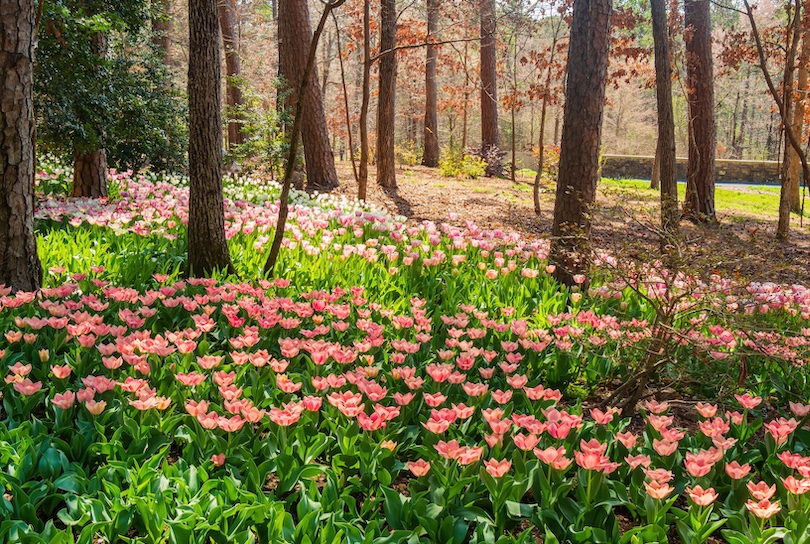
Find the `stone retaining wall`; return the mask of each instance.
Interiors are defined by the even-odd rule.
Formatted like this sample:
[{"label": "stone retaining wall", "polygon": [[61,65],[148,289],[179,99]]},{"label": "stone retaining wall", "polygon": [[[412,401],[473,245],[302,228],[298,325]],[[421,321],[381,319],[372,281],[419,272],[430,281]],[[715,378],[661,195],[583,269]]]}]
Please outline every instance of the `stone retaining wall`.
[{"label": "stone retaining wall", "polygon": [[[750,183],[779,183],[779,170],[777,161],[757,161],[727,160],[716,160],[717,180],[727,182]],[[602,176],[608,178],[631,179],[650,179],[654,161],[654,157],[648,156],[635,156],[605,155],[603,159]],[[685,180],[687,172],[687,158],[677,158],[677,176],[679,180]]]}]

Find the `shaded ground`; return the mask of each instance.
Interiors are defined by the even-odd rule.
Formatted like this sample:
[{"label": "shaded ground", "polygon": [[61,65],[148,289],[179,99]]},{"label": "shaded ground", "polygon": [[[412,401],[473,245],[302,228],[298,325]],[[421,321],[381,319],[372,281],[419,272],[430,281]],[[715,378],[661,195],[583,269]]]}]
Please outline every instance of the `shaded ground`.
[{"label": "shaded ground", "polygon": [[[470,219],[483,228],[513,230],[531,238],[546,238],[550,236],[554,201],[554,187],[546,184],[541,193],[542,210],[538,217],[533,209],[530,177],[519,178],[517,185],[502,179],[465,180],[439,177],[438,170],[419,166],[397,166],[398,189],[394,192],[387,192],[378,187],[373,179],[369,180],[369,200],[413,221],[447,221],[449,212],[456,212],[461,220]],[[793,217],[791,239],[787,242],[775,241],[776,206],[771,213],[747,210],[743,212],[721,207],[718,212],[719,224],[710,226],[697,226],[687,221],[681,221],[684,256],[705,271],[718,271],[727,276],[754,281],[810,284],[810,220],[806,219],[802,228],[797,216]],[[658,224],[657,203],[652,193],[602,183],[599,188],[592,232],[595,247],[617,254],[647,252],[657,255],[658,239],[653,229]],[[337,168],[343,182],[337,192],[356,196],[350,162],[340,162]]]}]

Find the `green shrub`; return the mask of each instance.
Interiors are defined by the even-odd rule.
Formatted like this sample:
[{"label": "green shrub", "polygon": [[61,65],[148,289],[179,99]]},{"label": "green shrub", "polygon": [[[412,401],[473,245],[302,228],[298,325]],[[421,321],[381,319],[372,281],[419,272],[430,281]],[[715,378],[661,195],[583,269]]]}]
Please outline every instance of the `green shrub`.
[{"label": "green shrub", "polygon": [[[236,146],[229,152],[227,160],[238,161],[242,169],[247,172],[262,170],[270,173],[276,178],[281,177],[283,165],[289,149],[289,143],[284,134],[283,125],[291,121],[288,109],[280,110],[274,105],[267,105],[262,97],[249,88],[245,81],[238,81],[243,93],[243,105],[226,109],[226,122],[236,118],[242,122],[242,132],[246,137],[244,143]],[[284,89],[280,80],[276,82],[277,89]],[[288,93],[282,91],[282,98]]]},{"label": "green shrub", "polygon": [[395,145],[395,154],[397,162],[404,165],[413,166],[421,164],[422,148],[414,142],[407,142],[403,145]]},{"label": "green shrub", "polygon": [[469,155],[464,155],[461,165],[461,172],[465,178],[473,179],[477,179],[485,174],[487,166],[487,162],[482,158]]},{"label": "green shrub", "polygon": [[486,161],[482,158],[463,153],[458,147],[450,146],[445,148],[439,163],[439,169],[441,177],[462,177],[470,179],[477,179],[485,174],[487,165]]}]

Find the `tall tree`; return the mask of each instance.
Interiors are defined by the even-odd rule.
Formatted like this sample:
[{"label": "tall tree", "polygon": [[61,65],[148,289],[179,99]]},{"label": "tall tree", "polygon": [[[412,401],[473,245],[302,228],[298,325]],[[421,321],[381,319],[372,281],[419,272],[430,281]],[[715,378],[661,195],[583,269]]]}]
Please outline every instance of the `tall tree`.
[{"label": "tall tree", "polygon": [[678,236],[679,218],[676,167],[675,127],[672,100],[672,77],[666,7],[665,0],[651,0],[652,21],[654,44],[658,120],[658,139],[656,155],[658,165],[657,172],[660,184],[662,240],[662,246],[671,243]]},{"label": "tall tree", "polygon": [[[307,189],[323,191],[334,189],[339,183],[325,116],[321,90],[318,80],[317,65],[314,65],[312,77],[303,100],[302,136],[307,176]],[[292,108],[297,102],[312,36],[307,0],[280,0],[278,16],[280,71],[287,85],[285,103]]]},{"label": "tall tree", "polygon": [[237,109],[243,106],[242,91],[238,80],[241,73],[241,64],[236,40],[235,27],[235,5],[234,0],[218,0],[218,9],[221,33],[225,52],[226,68],[226,103],[229,110],[230,110],[227,129],[228,141],[228,148],[244,143],[244,135],[241,130],[242,126]]},{"label": "tall tree", "polygon": [[189,174],[188,275],[207,275],[216,270],[231,270],[232,266],[226,239],[224,221],[224,204],[222,192],[222,176],[221,75],[217,0],[189,0],[189,56],[188,79],[189,114]]},{"label": "tall tree", "polygon": [[368,129],[368,114],[370,98],[370,75],[371,61],[370,38],[370,0],[363,0],[363,53],[362,76],[362,98],[359,118],[360,138],[360,159],[358,179],[358,200],[365,200],[367,195],[369,152]]},{"label": "tall tree", "polygon": [[430,43],[435,40],[438,27],[439,7],[439,0],[427,0],[427,30],[426,89],[426,95],[424,125],[424,150],[422,162],[423,166],[434,167],[438,166],[439,160],[438,123],[437,61],[438,53],[438,47]]},{"label": "tall tree", "polygon": [[553,276],[566,285],[574,285],[581,275],[587,278],[589,267],[589,237],[591,225],[591,206],[594,200],[599,173],[599,155],[611,32],[612,0],[574,0],[566,74],[567,78],[566,99],[561,140],[560,161],[555,203],[550,262],[556,266]]},{"label": "tall tree", "polygon": [[747,66],[742,95],[742,106],[741,119],[739,125],[739,129],[735,131],[732,141],[732,158],[737,159],[742,159],[745,143],[749,109],[751,64]]},{"label": "tall tree", "polygon": [[[304,100],[300,99],[295,102],[288,154],[279,202],[279,211],[275,230],[268,257],[263,269],[265,275],[272,276],[279,256],[289,209],[289,198],[295,166],[295,161],[303,118]],[[298,97],[304,97],[311,79],[315,77],[314,71],[315,61],[318,43],[328,17],[332,12],[343,4],[347,0],[328,0],[325,4],[319,21],[311,40],[302,74]]]},{"label": "tall tree", "polygon": [[[785,60],[783,82],[783,111],[779,111],[786,131],[788,125],[795,126],[794,112],[795,108],[794,85],[793,85],[796,68],[796,58],[798,54],[801,32],[799,26],[801,22],[801,0],[796,0],[795,10],[788,9],[789,22],[786,34],[786,40],[788,44]],[[784,159],[782,163],[780,201],[777,231],[777,238],[787,238],[790,226],[790,213],[791,159],[795,152],[792,148],[789,138],[785,138],[784,147]],[[800,138],[801,132],[794,132]],[[798,163],[798,156],[795,157]]]},{"label": "tall tree", "polygon": [[[793,124],[786,101],[777,88],[770,73],[768,66],[767,57],[751,6],[748,0],[743,0],[743,4],[753,35],[759,60],[759,65],[771,96],[775,103],[785,132],[786,140],[797,154],[801,164],[803,181],[806,185],[810,179],[810,168],[805,151],[801,143],[801,136],[793,131]],[[786,179],[783,178],[780,194],[779,219],[776,235],[777,239],[785,239],[789,236],[790,220],[790,203]],[[794,15],[793,28],[798,31],[797,25],[801,15],[802,0],[793,0]],[[787,52],[788,58],[796,53],[798,35],[795,35]]]},{"label": "tall tree", "polygon": [[147,0],[132,0],[127,2],[71,1],[44,0],[40,4],[42,11],[34,78],[38,143],[40,149],[74,162],[74,195],[96,197],[106,194],[107,163],[122,169],[137,169],[149,165],[152,170],[167,170],[183,166],[186,159],[186,138],[187,126],[184,101],[172,85],[172,75],[161,58],[151,46],[152,34],[143,31],[150,18]]},{"label": "tall tree", "polygon": [[[107,178],[108,172],[107,153],[99,138],[96,142],[87,142],[75,141],[73,151],[74,175],[71,196],[76,197],[90,197],[95,198],[107,196]],[[91,67],[91,71],[96,73],[101,71],[101,65],[107,55],[107,37],[103,32],[97,31],[92,34],[90,46],[93,55],[98,58],[98,63]]]},{"label": "tall tree", "polygon": [[172,24],[169,11],[170,5],[170,0],[153,0],[151,6],[152,10],[151,17],[152,41],[153,45],[157,51],[163,64],[168,66],[169,62],[170,46],[170,33]]},{"label": "tall tree", "polygon": [[35,129],[33,103],[33,71],[37,9],[37,3],[32,0],[4,0],[0,16],[0,34],[3,38],[0,48],[0,106],[0,171],[3,197],[0,201],[0,282],[14,291],[35,291],[41,286],[42,270],[38,256],[34,228]]},{"label": "tall tree", "polygon": [[[486,154],[487,149],[499,146],[499,128],[498,115],[496,42],[497,22],[495,8],[495,0],[480,0],[480,36],[481,40],[480,55],[481,107],[482,151]],[[502,174],[497,169],[488,167],[487,176]]]},{"label": "tall tree", "polygon": [[684,214],[692,220],[700,222],[712,222],[716,221],[715,206],[715,171],[716,137],[712,42],[711,35],[710,0],[684,0],[685,46],[687,77],[686,84],[690,123],[686,193],[684,205]]},{"label": "tall tree", "polygon": [[[797,74],[797,95],[794,100],[793,111],[792,129],[795,135],[801,140],[804,131],[806,106],[808,89],[808,64],[810,64],[810,10],[805,9],[802,19],[802,25],[801,50],[799,56]],[[799,156],[792,147],[788,145],[786,170],[788,182],[788,192],[791,211],[797,213],[801,213],[801,197],[802,165]]]},{"label": "tall tree", "polygon": [[395,105],[397,70],[396,45],[396,23],[397,17],[396,0],[381,0],[380,7],[380,41],[379,82],[377,124],[377,181],[379,185],[388,188],[396,188],[396,181],[394,141],[395,129]]},{"label": "tall tree", "polygon": [[551,43],[548,49],[548,59],[545,67],[546,75],[542,90],[541,116],[540,120],[538,150],[538,165],[533,188],[533,200],[535,213],[539,215],[541,212],[540,197],[540,186],[545,166],[545,131],[547,115],[547,110],[550,98],[551,82],[554,70],[556,50],[558,42],[561,36],[564,20],[563,16],[557,16],[554,23]]}]

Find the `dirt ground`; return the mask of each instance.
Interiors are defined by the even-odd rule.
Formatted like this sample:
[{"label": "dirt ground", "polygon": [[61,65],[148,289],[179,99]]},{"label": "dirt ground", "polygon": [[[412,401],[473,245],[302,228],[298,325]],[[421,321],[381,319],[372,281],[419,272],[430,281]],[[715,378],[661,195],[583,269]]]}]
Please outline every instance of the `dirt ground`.
[{"label": "dirt ground", "polygon": [[[525,176],[514,183],[507,179],[485,178],[473,180],[440,177],[438,169],[400,165],[397,169],[398,188],[394,191],[385,191],[378,186],[373,178],[373,166],[370,173],[368,200],[414,222],[429,220],[438,222],[447,221],[450,212],[456,212],[461,220],[472,220],[482,228],[515,231],[529,238],[548,238],[551,233],[555,188],[546,184],[541,191],[541,214],[535,214],[532,201],[532,180]],[[686,220],[681,222],[682,252],[688,262],[700,267],[705,272],[714,271],[746,281],[751,281],[810,284],[810,219],[801,228],[798,218],[794,216],[790,241],[780,242],[775,240],[776,217],[718,212],[718,224],[699,227]],[[656,255],[659,241],[653,229],[658,224],[657,205],[648,198],[630,191],[599,187],[592,233],[594,247],[619,255]],[[344,184],[336,191],[353,196],[357,195],[350,162],[338,162],[338,173]]]}]

